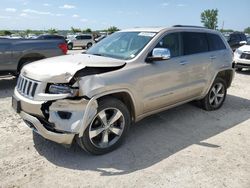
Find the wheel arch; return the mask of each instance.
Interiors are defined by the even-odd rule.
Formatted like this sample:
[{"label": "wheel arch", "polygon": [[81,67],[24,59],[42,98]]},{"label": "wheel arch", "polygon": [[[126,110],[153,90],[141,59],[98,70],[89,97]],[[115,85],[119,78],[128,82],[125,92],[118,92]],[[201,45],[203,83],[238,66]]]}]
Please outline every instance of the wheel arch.
[{"label": "wheel arch", "polygon": [[228,89],[231,85],[232,81],[234,77],[235,72],[233,68],[229,69],[224,69],[219,71],[212,77],[207,86],[205,90],[202,94],[198,99],[198,100],[204,98],[206,96],[210,89],[216,78],[219,78],[217,77],[224,79],[227,85],[227,87]]},{"label": "wheel arch", "polygon": [[227,88],[229,88],[231,85],[234,75],[234,70],[230,69],[226,69],[226,70],[219,71],[216,76],[215,79],[218,78],[223,78],[221,79],[225,80],[226,84],[227,84]]},{"label": "wheel arch", "polygon": [[39,53],[31,53],[27,54],[21,57],[18,62],[17,68],[17,72],[19,73],[21,68],[24,63],[29,62],[30,62],[46,58],[45,56]]},{"label": "wheel arch", "polygon": [[132,94],[127,90],[115,90],[117,91],[112,91],[103,93],[103,94],[98,96],[96,99],[99,104],[100,100],[104,100],[104,99],[109,97],[113,97],[119,100],[125,104],[128,109],[130,113],[132,122],[134,122],[136,118],[136,107],[134,98]]}]

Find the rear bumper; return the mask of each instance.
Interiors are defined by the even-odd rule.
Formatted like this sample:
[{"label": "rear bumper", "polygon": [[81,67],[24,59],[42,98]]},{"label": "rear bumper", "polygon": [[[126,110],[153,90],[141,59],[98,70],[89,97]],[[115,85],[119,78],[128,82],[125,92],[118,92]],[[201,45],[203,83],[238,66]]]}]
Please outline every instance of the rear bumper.
[{"label": "rear bumper", "polygon": [[58,133],[47,130],[41,122],[35,117],[29,114],[24,112],[25,111],[21,111],[20,115],[23,119],[27,125],[29,127],[42,136],[47,139],[61,144],[65,144],[70,145],[72,142],[74,138],[75,134],[65,133]]}]

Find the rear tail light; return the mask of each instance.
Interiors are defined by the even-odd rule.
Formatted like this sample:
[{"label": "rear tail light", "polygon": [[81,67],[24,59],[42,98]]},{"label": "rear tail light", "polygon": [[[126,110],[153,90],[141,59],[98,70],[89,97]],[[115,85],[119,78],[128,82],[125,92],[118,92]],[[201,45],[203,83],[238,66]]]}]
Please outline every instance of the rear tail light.
[{"label": "rear tail light", "polygon": [[62,54],[67,54],[67,49],[68,51],[67,44],[66,43],[62,43],[57,46],[61,49],[61,51],[64,53]]}]

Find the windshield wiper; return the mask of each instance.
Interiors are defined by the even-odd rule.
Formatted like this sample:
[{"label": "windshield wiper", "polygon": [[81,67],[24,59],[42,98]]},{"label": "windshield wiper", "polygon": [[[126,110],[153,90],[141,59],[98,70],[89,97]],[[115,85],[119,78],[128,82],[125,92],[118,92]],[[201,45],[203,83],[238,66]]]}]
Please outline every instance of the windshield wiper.
[{"label": "windshield wiper", "polygon": [[90,54],[92,55],[99,56],[103,56],[103,54],[97,53],[93,53],[95,54]]}]

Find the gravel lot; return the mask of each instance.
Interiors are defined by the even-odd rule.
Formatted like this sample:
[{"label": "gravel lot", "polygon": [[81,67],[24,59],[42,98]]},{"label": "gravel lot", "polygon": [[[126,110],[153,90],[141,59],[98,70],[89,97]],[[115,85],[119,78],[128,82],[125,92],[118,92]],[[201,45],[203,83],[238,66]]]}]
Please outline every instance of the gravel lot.
[{"label": "gravel lot", "polygon": [[68,149],[62,146],[44,139],[27,128],[19,117],[11,108],[11,97],[16,81],[14,77],[0,77],[0,84],[0,187],[169,187],[209,187],[215,187],[250,188],[250,182],[250,86],[250,70],[241,73],[237,73],[232,86],[228,92],[228,96],[223,107],[219,111],[209,112],[204,111],[192,104],[187,104],[149,117],[134,125],[131,129],[129,137],[123,146],[114,152],[101,156],[92,156],[87,154],[76,145]]}]

